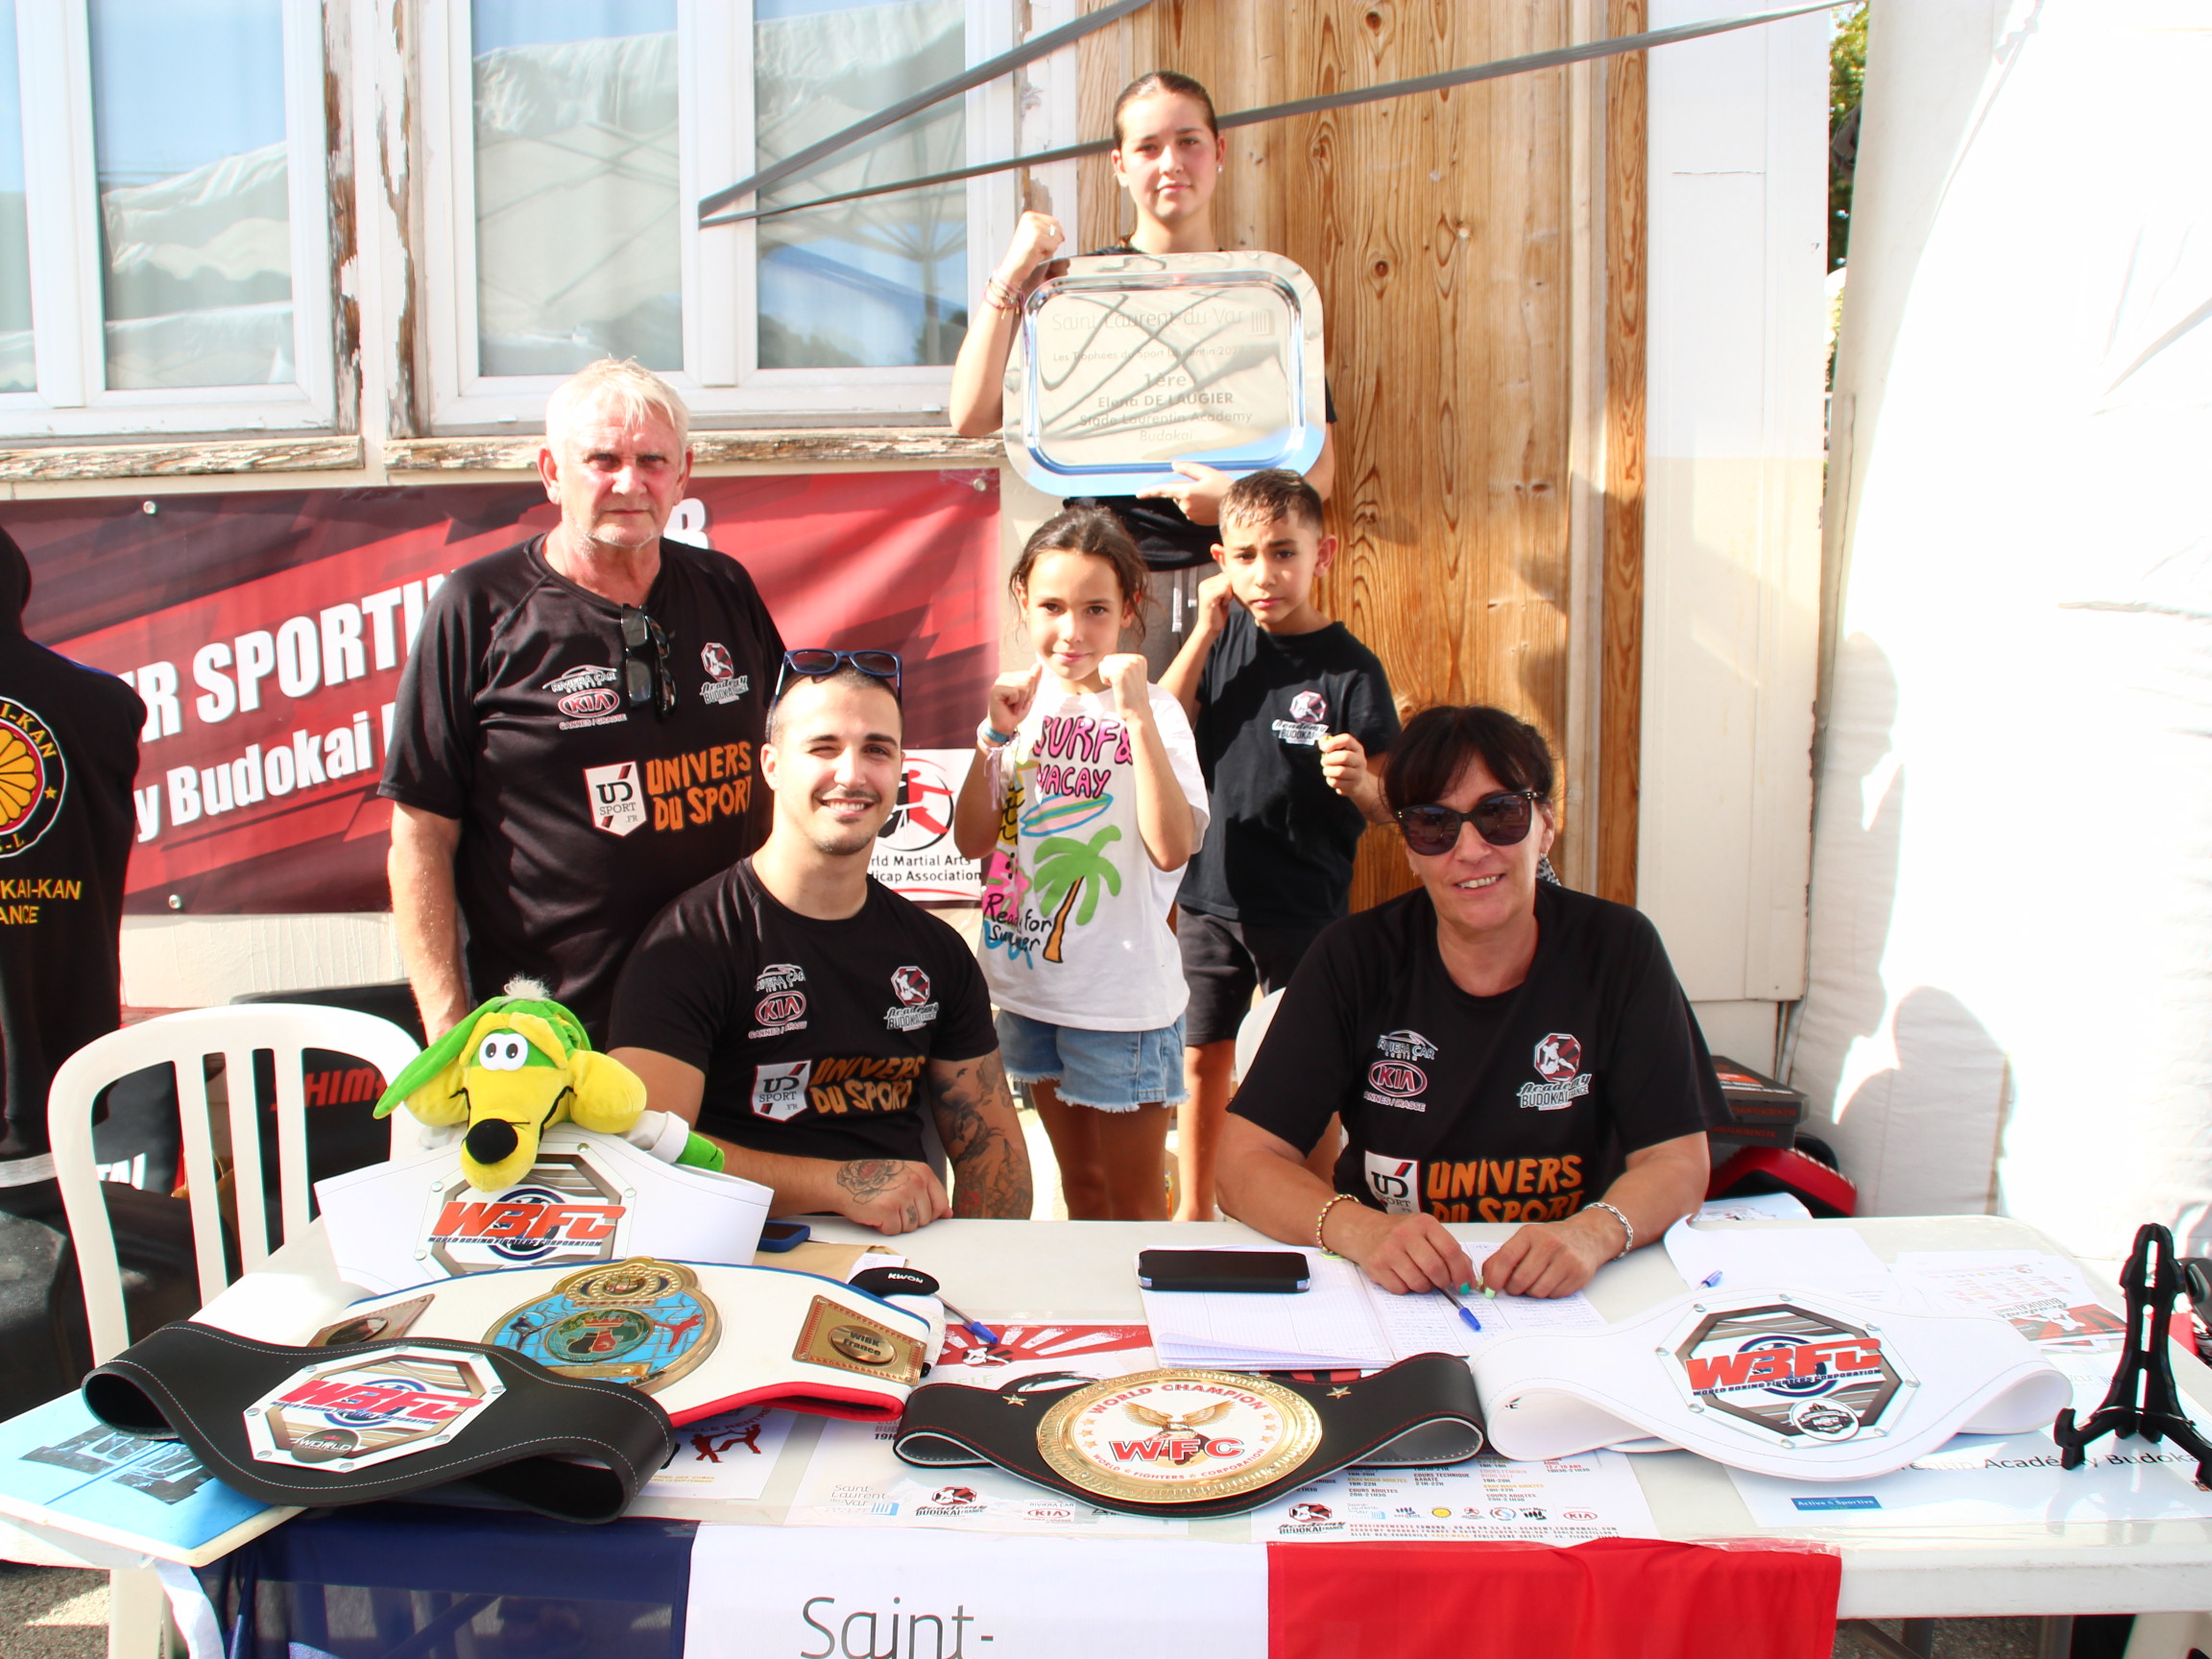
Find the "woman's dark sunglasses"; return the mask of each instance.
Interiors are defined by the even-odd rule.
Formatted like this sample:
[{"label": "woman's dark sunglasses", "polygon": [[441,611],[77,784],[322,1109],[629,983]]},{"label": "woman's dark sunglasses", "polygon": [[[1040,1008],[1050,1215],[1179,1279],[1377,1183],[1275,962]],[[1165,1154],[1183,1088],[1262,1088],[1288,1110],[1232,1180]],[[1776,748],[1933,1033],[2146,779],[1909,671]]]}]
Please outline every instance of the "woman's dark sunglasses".
[{"label": "woman's dark sunglasses", "polygon": [[1532,822],[1536,791],[1526,790],[1498,792],[1481,798],[1466,813],[1442,805],[1418,805],[1400,809],[1394,815],[1408,849],[1421,855],[1435,856],[1449,853],[1456,846],[1463,824],[1472,823],[1480,838],[1494,847],[1513,847],[1527,838]]},{"label": "woman's dark sunglasses", "polygon": [[634,705],[656,702],[658,718],[666,719],[675,711],[678,691],[669,660],[669,638],[663,629],[643,610],[626,606],[621,613],[621,629],[625,660],[625,685],[628,702]]},{"label": "woman's dark sunglasses", "polygon": [[849,666],[865,675],[885,682],[896,698],[902,695],[902,658],[895,652],[874,649],[848,651],[827,648],[798,648],[785,652],[776,696],[780,699],[791,677],[819,678],[833,674],[842,666]]}]

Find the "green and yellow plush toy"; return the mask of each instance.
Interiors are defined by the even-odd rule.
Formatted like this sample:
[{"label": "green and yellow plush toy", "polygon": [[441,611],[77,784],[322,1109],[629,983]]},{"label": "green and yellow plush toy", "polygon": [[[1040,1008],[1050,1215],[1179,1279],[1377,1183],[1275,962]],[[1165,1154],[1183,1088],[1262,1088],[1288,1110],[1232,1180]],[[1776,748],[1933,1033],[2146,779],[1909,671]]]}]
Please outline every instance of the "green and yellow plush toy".
[{"label": "green and yellow plush toy", "polygon": [[403,1102],[416,1118],[430,1127],[468,1123],[461,1153],[462,1169],[471,1188],[488,1193],[502,1190],[526,1177],[537,1159],[543,1130],[563,1120],[623,1139],[670,1163],[721,1171],[724,1153],[670,1114],[645,1111],[646,1087],[626,1066],[593,1049],[580,1022],[534,980],[515,979],[501,996],[486,1001],[410,1063],[378,1100],[374,1115],[383,1118]]}]

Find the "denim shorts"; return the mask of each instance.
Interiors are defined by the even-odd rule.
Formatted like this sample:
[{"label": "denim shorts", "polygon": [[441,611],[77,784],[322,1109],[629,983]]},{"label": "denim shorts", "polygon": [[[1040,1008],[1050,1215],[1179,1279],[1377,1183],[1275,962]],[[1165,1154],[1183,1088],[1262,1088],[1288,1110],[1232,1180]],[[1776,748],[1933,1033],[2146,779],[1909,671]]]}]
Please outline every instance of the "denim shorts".
[{"label": "denim shorts", "polygon": [[1060,1025],[1001,1009],[996,1017],[1001,1056],[1008,1077],[1021,1082],[1053,1081],[1063,1102],[1119,1112],[1155,1102],[1176,1104],[1186,1097],[1183,1070],[1183,1019],[1166,1027],[1142,1031],[1098,1031]]}]

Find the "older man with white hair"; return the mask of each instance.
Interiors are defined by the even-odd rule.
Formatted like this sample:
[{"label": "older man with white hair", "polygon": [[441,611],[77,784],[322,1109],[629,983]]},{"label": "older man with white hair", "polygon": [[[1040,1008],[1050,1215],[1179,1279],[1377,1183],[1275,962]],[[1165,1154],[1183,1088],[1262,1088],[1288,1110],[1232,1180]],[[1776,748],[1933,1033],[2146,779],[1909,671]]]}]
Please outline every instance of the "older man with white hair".
[{"label": "older man with white hair", "polygon": [[766,832],[770,806],[755,768],[783,644],[746,569],[731,557],[661,538],[690,477],[687,409],[666,384],[634,362],[605,359],[587,367],[551,395],[538,469],[561,520],[551,531],[455,570],[432,599],[402,679],[380,793],[395,802],[389,872],[400,947],[427,1031],[434,1038],[516,974],[542,979],[600,1041],[616,974],[629,949],[664,902],[755,850]]}]

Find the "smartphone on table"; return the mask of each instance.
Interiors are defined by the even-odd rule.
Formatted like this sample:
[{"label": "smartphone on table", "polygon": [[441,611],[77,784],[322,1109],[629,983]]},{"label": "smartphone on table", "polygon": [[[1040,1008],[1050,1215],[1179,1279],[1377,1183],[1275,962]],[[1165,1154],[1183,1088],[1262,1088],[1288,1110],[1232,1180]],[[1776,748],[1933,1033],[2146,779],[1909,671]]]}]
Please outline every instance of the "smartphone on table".
[{"label": "smartphone on table", "polygon": [[1263,1293],[1296,1293],[1310,1288],[1310,1275],[1307,1259],[1301,1252],[1283,1250],[1145,1249],[1138,1254],[1138,1278],[1142,1288],[1162,1291],[1200,1291]]}]

